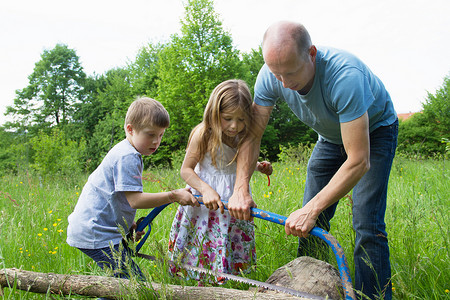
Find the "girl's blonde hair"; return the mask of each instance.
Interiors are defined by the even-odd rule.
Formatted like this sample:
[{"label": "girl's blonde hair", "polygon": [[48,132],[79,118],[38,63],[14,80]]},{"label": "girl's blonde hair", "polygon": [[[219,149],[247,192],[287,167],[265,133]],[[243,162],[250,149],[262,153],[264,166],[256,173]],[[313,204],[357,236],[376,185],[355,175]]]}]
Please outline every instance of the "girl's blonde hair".
[{"label": "girl's blonde hair", "polygon": [[139,131],[145,128],[156,126],[162,128],[167,128],[170,123],[170,119],[169,115],[167,111],[160,102],[151,98],[145,97],[138,97],[129,107],[125,119],[125,123],[124,127],[126,132],[126,124],[131,124],[135,130]]},{"label": "girl's blonde hair", "polygon": [[225,111],[228,112],[240,109],[244,112],[244,129],[238,134],[237,151],[233,159],[229,162],[230,164],[236,160],[240,147],[247,136],[252,120],[252,115],[251,111],[252,103],[252,97],[247,84],[243,80],[234,79],[223,82],[216,86],[211,95],[205,109],[202,122],[193,129],[188,140],[190,141],[195,131],[200,130],[201,140],[199,144],[200,157],[199,162],[203,159],[206,153],[210,152],[212,160],[212,164],[216,167],[216,154],[223,148],[221,119],[221,113]]}]

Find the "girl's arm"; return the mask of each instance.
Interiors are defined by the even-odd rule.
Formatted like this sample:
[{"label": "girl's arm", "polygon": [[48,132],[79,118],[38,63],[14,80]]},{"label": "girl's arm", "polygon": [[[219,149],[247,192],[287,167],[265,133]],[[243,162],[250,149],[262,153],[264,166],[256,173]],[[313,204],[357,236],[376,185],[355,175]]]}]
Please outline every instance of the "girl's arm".
[{"label": "girl's arm", "polygon": [[167,192],[152,193],[138,192],[125,192],[125,195],[131,207],[135,209],[146,209],[156,207],[164,204],[176,202],[182,205],[200,206],[195,197],[190,192],[189,188],[183,188]]},{"label": "girl's arm", "polygon": [[183,179],[190,186],[198,191],[202,196],[203,202],[208,209],[213,210],[220,208],[222,214],[224,211],[224,206],[220,199],[219,194],[210,186],[202,180],[199,177],[194,170],[200,158],[200,150],[199,146],[201,139],[200,129],[201,128],[197,127],[192,135],[191,139],[189,143],[183,163],[181,167],[180,174]]}]

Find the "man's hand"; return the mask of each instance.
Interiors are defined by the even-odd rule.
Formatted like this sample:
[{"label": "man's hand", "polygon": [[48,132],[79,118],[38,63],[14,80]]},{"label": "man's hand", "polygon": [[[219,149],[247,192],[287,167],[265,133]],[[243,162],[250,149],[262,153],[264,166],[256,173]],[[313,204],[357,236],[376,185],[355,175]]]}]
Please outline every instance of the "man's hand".
[{"label": "man's hand", "polygon": [[306,204],[306,206],[291,213],[287,220],[286,219],[285,230],[286,234],[289,235],[291,234],[295,236],[302,237],[308,237],[309,233],[314,227],[317,219],[317,215],[313,214],[312,210]]},{"label": "man's hand", "polygon": [[253,220],[250,209],[252,207],[257,207],[256,203],[253,200],[249,192],[240,189],[234,191],[233,195],[229,199],[228,204],[228,208],[230,215],[238,219],[245,220]]}]

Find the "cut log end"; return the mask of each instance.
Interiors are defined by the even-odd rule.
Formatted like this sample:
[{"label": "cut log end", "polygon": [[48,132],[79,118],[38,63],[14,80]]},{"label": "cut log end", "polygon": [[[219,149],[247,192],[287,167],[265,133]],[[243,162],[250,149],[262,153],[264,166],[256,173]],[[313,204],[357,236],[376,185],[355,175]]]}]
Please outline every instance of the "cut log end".
[{"label": "cut log end", "polygon": [[266,282],[290,288],[307,293],[331,299],[340,299],[344,298],[342,283],[338,271],[331,265],[327,263],[307,256],[303,256],[298,258],[279,268],[270,276]]}]

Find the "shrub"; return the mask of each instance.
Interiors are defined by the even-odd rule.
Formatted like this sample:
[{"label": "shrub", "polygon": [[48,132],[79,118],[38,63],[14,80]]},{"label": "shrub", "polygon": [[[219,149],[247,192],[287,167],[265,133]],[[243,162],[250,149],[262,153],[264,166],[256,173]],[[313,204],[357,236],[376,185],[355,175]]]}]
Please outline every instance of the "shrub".
[{"label": "shrub", "polygon": [[279,160],[282,162],[286,163],[291,162],[295,162],[299,164],[307,162],[312,153],[313,147],[314,149],[314,144],[305,144],[301,143],[296,146],[293,146],[290,144],[287,146],[280,145],[280,152],[278,155]]},{"label": "shrub", "polygon": [[82,154],[85,149],[85,144],[84,139],[79,143],[66,138],[63,132],[56,128],[48,135],[42,132],[38,136],[31,138],[30,143],[34,151],[33,158],[34,162],[31,167],[43,175],[55,175],[53,174],[69,175],[83,171],[81,160]]}]

